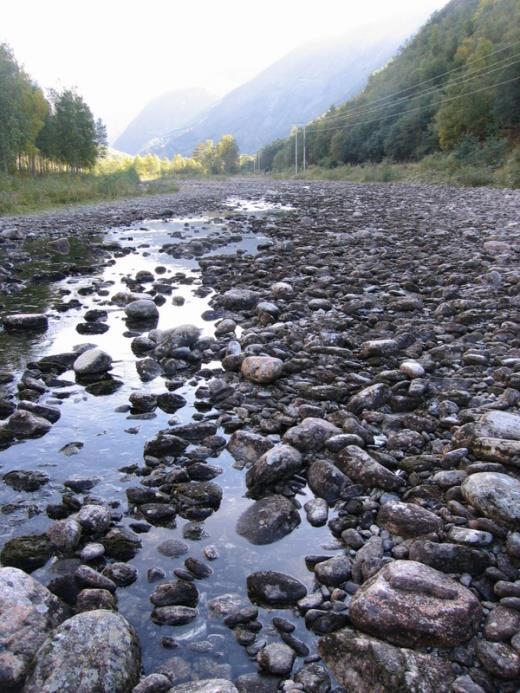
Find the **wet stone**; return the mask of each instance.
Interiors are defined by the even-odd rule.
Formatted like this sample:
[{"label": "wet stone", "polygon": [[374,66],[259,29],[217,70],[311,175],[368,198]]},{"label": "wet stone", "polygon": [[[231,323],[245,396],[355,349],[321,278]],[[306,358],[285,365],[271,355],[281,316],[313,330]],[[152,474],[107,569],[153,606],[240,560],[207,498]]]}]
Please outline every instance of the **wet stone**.
[{"label": "wet stone", "polygon": [[300,581],[289,575],[273,571],[261,571],[250,574],[247,579],[247,588],[249,596],[251,600],[260,604],[276,608],[281,608],[294,605],[307,594],[306,588]]},{"label": "wet stone", "polygon": [[100,609],[79,614],[69,619],[53,632],[39,650],[35,668],[24,689],[28,693],[41,693],[45,691],[69,691],[78,690],[123,691],[131,690],[139,680],[140,662],[140,652],[137,637],[133,629],[121,615],[105,609]]},{"label": "wet stone", "polygon": [[43,486],[48,483],[49,477],[46,473],[42,472],[27,470],[12,470],[4,475],[3,479],[4,483],[18,491],[22,491],[33,492],[38,490]]},{"label": "wet stone", "polygon": [[259,545],[272,543],[282,538],[294,530],[300,523],[300,516],[293,503],[282,495],[271,495],[257,501],[243,512],[238,519],[236,530],[239,535],[243,536],[253,544]]},{"label": "wet stone", "polygon": [[469,640],[478,627],[482,613],[480,603],[470,591],[443,573],[417,562],[400,560],[388,564],[361,586],[353,597],[350,609],[350,616],[355,626],[377,637],[382,637],[392,643],[403,646],[431,645],[450,646]]}]

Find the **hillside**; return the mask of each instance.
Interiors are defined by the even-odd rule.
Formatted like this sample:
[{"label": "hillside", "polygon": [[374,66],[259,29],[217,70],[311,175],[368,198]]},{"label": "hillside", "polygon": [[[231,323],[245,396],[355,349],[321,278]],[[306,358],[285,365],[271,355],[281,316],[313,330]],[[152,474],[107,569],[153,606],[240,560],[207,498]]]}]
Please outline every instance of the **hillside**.
[{"label": "hillside", "polygon": [[201,120],[191,127],[175,131],[151,149],[157,154],[170,156],[175,153],[190,154],[199,142],[209,138],[217,140],[226,132],[234,135],[242,152],[251,153],[277,137],[286,136],[293,123],[308,120],[321,114],[333,103],[341,102],[359,92],[365,85],[370,74],[384,65],[420,21],[412,17],[401,26],[369,27],[336,38],[304,45],[293,51],[248,82],[231,92],[209,110]]},{"label": "hillside", "polygon": [[[453,0],[444,8],[435,14],[414,38],[406,44],[385,68],[372,76],[363,92],[336,109],[332,107],[325,116],[311,122],[306,129],[308,163],[331,167],[342,163],[355,164],[369,161],[377,162],[387,158],[396,161],[417,160],[436,151],[466,150],[485,141],[499,149],[516,138],[520,121],[520,3],[516,0]],[[267,169],[284,169],[293,163],[294,138],[289,138],[266,147],[261,154],[262,166]],[[498,161],[500,152],[493,151],[493,158]]]},{"label": "hillside", "polygon": [[149,102],[127,127],[123,133],[116,139],[113,146],[117,149],[130,154],[137,154],[145,148],[150,146],[150,141],[160,137],[177,128],[185,127],[210,107],[215,99],[209,93],[202,89],[183,89],[165,93]]}]

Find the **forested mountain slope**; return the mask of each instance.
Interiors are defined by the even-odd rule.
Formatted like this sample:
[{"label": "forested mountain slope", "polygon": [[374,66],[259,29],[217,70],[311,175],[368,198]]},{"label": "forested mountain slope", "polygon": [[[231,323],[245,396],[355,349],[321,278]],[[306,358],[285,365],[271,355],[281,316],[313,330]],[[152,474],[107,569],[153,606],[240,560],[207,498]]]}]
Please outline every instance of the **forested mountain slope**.
[{"label": "forested mountain slope", "polygon": [[[355,164],[370,161],[377,162],[387,158],[397,161],[417,160],[435,151],[450,150],[468,143],[488,141],[514,142],[518,135],[520,120],[520,0],[452,0],[446,7],[436,13],[411,41],[407,43],[384,69],[372,75],[364,91],[338,108],[331,108],[324,116],[309,123],[306,129],[306,163],[333,166],[343,163]],[[294,137],[272,143],[261,152],[262,168],[284,169],[292,163],[294,156]]]}]

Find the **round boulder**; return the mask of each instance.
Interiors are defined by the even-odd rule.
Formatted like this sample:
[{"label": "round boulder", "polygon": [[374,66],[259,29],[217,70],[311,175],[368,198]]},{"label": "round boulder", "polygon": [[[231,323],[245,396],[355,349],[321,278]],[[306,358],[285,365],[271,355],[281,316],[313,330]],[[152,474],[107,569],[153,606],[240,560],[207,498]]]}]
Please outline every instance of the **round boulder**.
[{"label": "round boulder", "polygon": [[24,689],[28,693],[41,693],[53,691],[64,693],[79,693],[83,691],[99,691],[99,693],[127,693],[138,683],[140,671],[140,651],[136,633],[126,620],[120,614],[103,609],[80,613],[70,618],[55,630],[38,651],[35,668]]},{"label": "round boulder", "polygon": [[253,544],[258,545],[270,544],[282,538],[288,534],[300,524],[300,516],[293,503],[283,495],[273,495],[260,499],[244,511],[238,519],[236,531],[240,535],[244,537]]},{"label": "round boulder", "polygon": [[135,322],[148,322],[157,320],[159,316],[159,311],[156,305],[152,300],[144,299],[139,299],[126,305],[124,309],[128,319]]},{"label": "round boulder", "polygon": [[443,573],[417,562],[397,560],[386,565],[360,587],[352,599],[350,617],[354,625],[365,632],[400,646],[414,646],[431,645],[445,647],[453,646],[466,641],[473,636],[480,622],[482,611],[479,601],[469,590]]},{"label": "round boulder", "polygon": [[461,487],[464,498],[469,503],[480,513],[493,520],[498,521],[516,528],[520,528],[520,481],[505,474],[492,472],[482,472],[471,475],[464,480]]},{"label": "round boulder", "polygon": [[266,356],[249,356],[244,359],[241,366],[241,373],[246,379],[258,384],[268,384],[273,382],[281,376],[283,368],[283,362],[277,358]]},{"label": "round boulder", "polygon": [[112,359],[110,355],[98,348],[93,348],[85,351],[73,362],[73,369],[78,377],[84,376],[97,375],[108,372],[112,365]]}]

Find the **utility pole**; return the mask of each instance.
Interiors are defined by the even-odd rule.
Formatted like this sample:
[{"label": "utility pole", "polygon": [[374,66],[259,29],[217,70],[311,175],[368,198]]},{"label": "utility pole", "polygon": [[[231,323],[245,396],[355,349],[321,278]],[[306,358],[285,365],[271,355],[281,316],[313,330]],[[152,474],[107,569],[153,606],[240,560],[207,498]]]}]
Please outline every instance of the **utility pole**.
[{"label": "utility pole", "polygon": [[306,127],[304,123],[303,128],[303,170],[305,173],[306,169]]},{"label": "utility pole", "polygon": [[298,127],[296,124],[295,135],[295,175],[299,174],[298,173]]}]

